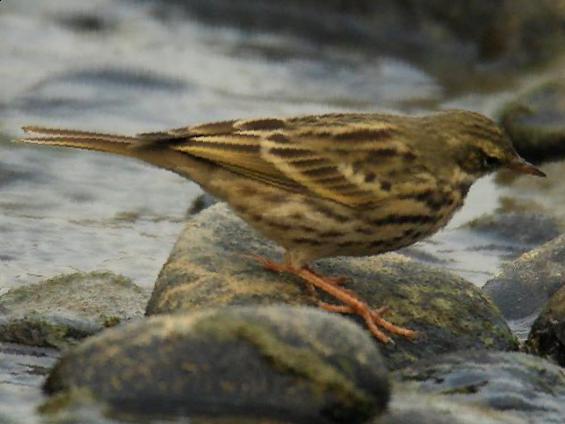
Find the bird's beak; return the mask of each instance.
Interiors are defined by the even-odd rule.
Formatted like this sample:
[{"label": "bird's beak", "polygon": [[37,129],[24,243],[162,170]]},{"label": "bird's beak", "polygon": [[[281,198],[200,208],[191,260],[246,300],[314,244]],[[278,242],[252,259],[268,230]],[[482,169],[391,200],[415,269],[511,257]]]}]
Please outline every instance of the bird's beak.
[{"label": "bird's beak", "polygon": [[506,165],[510,169],[520,173],[533,175],[541,177],[546,177],[546,174],[537,167],[518,156]]}]

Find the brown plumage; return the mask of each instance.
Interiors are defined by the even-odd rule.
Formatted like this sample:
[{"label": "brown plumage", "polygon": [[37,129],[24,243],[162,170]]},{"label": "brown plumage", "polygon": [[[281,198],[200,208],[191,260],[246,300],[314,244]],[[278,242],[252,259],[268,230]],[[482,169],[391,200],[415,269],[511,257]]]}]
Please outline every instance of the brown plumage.
[{"label": "brown plumage", "polygon": [[391,340],[380,329],[412,337],[413,332],[390,324],[347,289],[340,287],[336,280],[319,276],[308,268],[308,263],[323,257],[373,255],[406,246],[432,234],[445,225],[461,205],[470,186],[478,178],[502,166],[537,175],[544,175],[518,156],[509,141],[494,122],[479,114],[462,111],[451,111],[430,116],[412,117],[377,114],[332,114],[282,119],[272,118],[218,122],[153,133],[144,133],[133,137],[28,126],[23,129],[32,135],[20,140],[24,142],[102,151],[133,157],[170,170],[197,182],[205,190],[228,203],[236,213],[261,233],[286,249],[285,262],[281,264],[260,260],[271,270],[291,272],[306,280],[309,286],[327,291],[344,305],[323,305],[326,309],[342,312],[354,312],[363,316],[374,335],[383,342]]}]

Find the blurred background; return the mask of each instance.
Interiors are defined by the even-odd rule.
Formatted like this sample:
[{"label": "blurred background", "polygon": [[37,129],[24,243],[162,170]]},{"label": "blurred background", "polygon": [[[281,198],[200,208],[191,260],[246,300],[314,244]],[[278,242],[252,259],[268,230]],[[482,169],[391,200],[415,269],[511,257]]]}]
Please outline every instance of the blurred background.
[{"label": "blurred background", "polygon": [[[71,0],[5,0],[0,3],[0,205],[0,292],[63,272],[108,269],[128,276],[147,287],[152,285],[177,236],[193,200],[202,192],[196,185],[170,173],[129,160],[94,153],[15,145],[11,141],[25,124],[132,133],[225,119],[273,115],[282,116],[335,111],[373,111],[420,114],[447,108],[467,108],[497,118],[539,86],[546,90],[532,99],[543,113],[522,119],[525,124],[562,131],[565,102],[563,83],[564,66],[565,0],[490,0],[469,2],[461,0],[165,0],[91,0],[85,3]],[[410,252],[418,258],[443,261],[446,265],[479,285],[488,279],[513,247],[457,228],[484,213],[531,209],[545,212],[556,226],[562,225],[563,195],[557,180],[562,167],[559,163],[543,167],[550,176],[545,182],[497,177],[484,179],[473,188],[466,205],[447,230]],[[549,151],[524,144],[519,147],[525,156],[538,161],[558,159],[564,142],[558,135]],[[504,121],[511,126],[516,112]]]}]

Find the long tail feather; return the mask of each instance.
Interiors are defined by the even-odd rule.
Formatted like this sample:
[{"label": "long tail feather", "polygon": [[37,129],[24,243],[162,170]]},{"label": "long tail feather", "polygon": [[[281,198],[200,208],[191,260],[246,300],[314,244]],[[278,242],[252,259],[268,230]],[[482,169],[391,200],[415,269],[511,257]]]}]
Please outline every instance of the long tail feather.
[{"label": "long tail feather", "polygon": [[73,130],[40,127],[36,126],[27,126],[22,129],[29,135],[15,140],[18,142],[84,149],[124,155],[129,156],[133,156],[132,147],[140,140],[136,137],[126,136],[102,133]]}]

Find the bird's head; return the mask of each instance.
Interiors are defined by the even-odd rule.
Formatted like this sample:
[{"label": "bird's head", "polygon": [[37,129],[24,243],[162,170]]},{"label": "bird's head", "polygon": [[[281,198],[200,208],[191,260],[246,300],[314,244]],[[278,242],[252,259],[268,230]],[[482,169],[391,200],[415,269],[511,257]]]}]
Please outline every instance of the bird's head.
[{"label": "bird's head", "polygon": [[535,166],[525,160],[517,153],[508,137],[494,121],[480,114],[466,111],[450,111],[440,114],[445,123],[445,136],[458,165],[468,174],[477,178],[503,168],[507,168],[520,173],[544,177],[544,173]]}]

